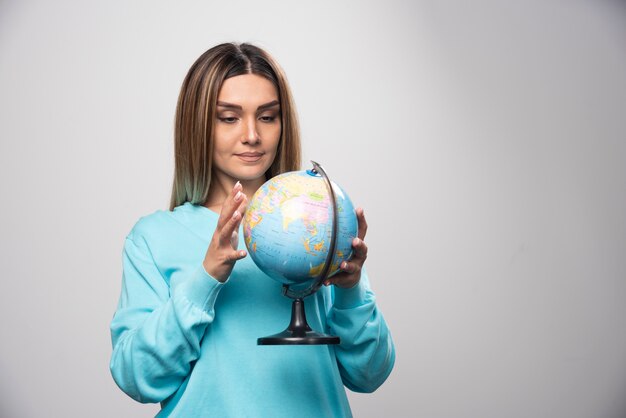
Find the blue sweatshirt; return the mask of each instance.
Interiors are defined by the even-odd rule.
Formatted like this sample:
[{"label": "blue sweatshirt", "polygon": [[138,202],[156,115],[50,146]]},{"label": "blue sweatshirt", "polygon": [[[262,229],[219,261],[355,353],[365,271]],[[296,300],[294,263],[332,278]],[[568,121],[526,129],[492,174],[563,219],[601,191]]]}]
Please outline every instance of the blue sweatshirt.
[{"label": "blue sweatshirt", "polygon": [[392,370],[395,358],[394,346],[386,324],[377,307],[364,269],[359,284],[353,288],[323,287],[305,300],[307,320],[313,329],[334,334],[341,338],[340,345],[278,346],[257,346],[257,338],[283,331],[289,322],[292,300],[282,295],[281,285],[261,272],[249,256],[237,262],[228,280],[221,284],[206,272],[202,263],[219,216],[208,208],[187,202],[171,211],[160,210],[139,219],[126,238],[123,253],[122,289],[118,307],[111,322],[113,351],[110,364],[111,373],[118,386],[133,399],[145,403],[161,403],[160,417],[351,417],[344,386],[356,392],[372,392],[383,383]]}]

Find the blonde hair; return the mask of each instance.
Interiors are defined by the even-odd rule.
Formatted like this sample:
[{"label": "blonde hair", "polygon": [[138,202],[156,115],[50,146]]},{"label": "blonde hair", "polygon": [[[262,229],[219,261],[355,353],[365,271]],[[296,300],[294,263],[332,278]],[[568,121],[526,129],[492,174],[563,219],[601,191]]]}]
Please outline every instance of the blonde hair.
[{"label": "blonde hair", "polygon": [[266,175],[267,179],[285,172],[299,170],[301,161],[301,150],[299,126],[294,101],[285,74],[275,60],[266,52],[260,48],[247,43],[224,43],[209,49],[197,59],[188,72],[183,82],[179,96],[176,110],[174,143],[175,147],[175,169],[170,206],[170,210],[186,202],[194,204],[205,204],[208,197],[211,184],[213,153],[214,122],[216,118],[216,105],[219,92],[225,80],[231,77],[244,74],[256,74],[264,77],[273,83],[278,92],[281,112],[281,135],[276,156]]}]

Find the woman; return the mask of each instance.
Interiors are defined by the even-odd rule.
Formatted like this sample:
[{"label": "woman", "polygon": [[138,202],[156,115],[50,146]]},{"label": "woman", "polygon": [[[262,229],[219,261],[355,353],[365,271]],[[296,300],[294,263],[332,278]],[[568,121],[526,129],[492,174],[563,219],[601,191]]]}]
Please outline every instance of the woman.
[{"label": "woman", "polygon": [[177,106],[175,134],[175,174],[170,211],[159,211],[139,219],[128,235],[124,244],[122,290],[118,307],[111,324],[113,351],[110,366],[113,378],[123,391],[140,402],[160,402],[162,409],[158,416],[202,417],[337,417],[352,416],[343,385],[357,392],[371,392],[383,383],[393,367],[395,352],[385,321],[377,309],[363,266],[368,250],[363,240],[367,228],[362,209],[357,210],[359,237],[353,241],[354,257],[315,294],[307,298],[307,318],[313,328],[333,333],[341,338],[340,346],[256,346],[256,338],[284,328],[292,302],[281,294],[281,284],[266,277],[249,258],[238,236],[247,200],[269,177],[300,168],[300,147],[298,125],[290,90],[281,68],[263,49],[247,44],[222,44],[208,50],[193,64],[184,81]]}]

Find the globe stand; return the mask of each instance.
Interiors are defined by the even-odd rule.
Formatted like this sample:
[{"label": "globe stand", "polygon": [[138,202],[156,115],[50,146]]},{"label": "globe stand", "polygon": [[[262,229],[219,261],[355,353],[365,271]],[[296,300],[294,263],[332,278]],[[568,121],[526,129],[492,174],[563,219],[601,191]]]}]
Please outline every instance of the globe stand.
[{"label": "globe stand", "polygon": [[320,333],[312,330],[307,323],[304,306],[304,302],[302,298],[296,298],[292,303],[291,321],[289,325],[283,332],[266,337],[258,338],[257,345],[324,345],[339,344],[340,340],[339,337]]},{"label": "globe stand", "polygon": [[331,199],[333,216],[331,240],[328,253],[323,270],[318,279],[307,289],[303,291],[294,291],[287,285],[283,285],[283,291],[284,295],[293,299],[292,305],[291,320],[288,326],[283,332],[269,336],[256,339],[258,345],[334,345],[340,343],[340,337],[325,334],[314,331],[309,327],[306,318],[304,302],[303,298],[316,292],[321,286],[324,281],[328,278],[335,250],[337,234],[337,227],[338,223],[337,214],[337,204],[335,194],[330,180],[325,172],[318,163],[311,161],[313,165],[313,169],[309,170],[309,174],[314,175],[320,174],[325,181]]}]

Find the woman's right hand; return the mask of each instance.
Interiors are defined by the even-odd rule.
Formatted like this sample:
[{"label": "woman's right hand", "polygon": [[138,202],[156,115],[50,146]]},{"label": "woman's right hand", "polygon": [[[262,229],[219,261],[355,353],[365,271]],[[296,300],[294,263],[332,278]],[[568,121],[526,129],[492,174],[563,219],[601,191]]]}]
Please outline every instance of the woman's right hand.
[{"label": "woman's right hand", "polygon": [[235,262],[245,257],[247,254],[245,250],[237,250],[238,244],[238,232],[247,203],[247,197],[243,192],[241,182],[237,182],[228,197],[223,204],[216,228],[206,253],[203,265],[207,273],[220,282],[225,282],[230,275],[234,266]]}]

